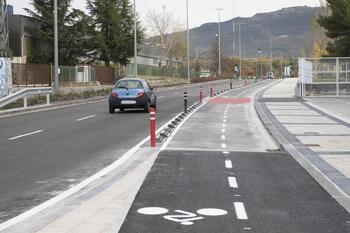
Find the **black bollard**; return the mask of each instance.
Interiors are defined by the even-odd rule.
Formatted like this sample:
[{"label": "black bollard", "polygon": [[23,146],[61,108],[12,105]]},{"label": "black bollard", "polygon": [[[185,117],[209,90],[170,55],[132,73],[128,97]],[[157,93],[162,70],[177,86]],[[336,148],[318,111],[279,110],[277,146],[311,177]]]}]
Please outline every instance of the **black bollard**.
[{"label": "black bollard", "polygon": [[188,97],[187,92],[184,92],[184,113],[187,113],[188,109],[187,111],[188,107],[187,104],[188,106]]}]

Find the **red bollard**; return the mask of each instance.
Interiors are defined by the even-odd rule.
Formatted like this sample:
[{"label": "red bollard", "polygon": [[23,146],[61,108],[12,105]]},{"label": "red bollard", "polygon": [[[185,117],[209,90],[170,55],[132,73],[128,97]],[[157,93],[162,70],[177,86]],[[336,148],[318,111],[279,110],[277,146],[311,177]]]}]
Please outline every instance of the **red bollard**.
[{"label": "red bollard", "polygon": [[200,103],[202,103],[203,97],[203,89],[201,85],[200,88],[200,96],[199,100],[200,98]]},{"label": "red bollard", "polygon": [[156,146],[156,113],[154,108],[150,108],[150,143],[152,148],[155,148]]},{"label": "red bollard", "polygon": [[213,83],[210,83],[210,97],[213,97]]}]

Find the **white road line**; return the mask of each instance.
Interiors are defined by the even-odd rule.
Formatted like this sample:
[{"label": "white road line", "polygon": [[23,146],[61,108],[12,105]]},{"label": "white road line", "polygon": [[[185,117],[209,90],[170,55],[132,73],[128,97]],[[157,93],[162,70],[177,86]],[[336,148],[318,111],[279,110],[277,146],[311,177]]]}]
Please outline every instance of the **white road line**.
[{"label": "white road line", "polygon": [[227,148],[225,147],[227,147],[225,143],[222,143],[222,148],[225,149]]},{"label": "white road line", "polygon": [[225,163],[225,167],[229,169],[232,169],[233,168],[232,161],[230,160],[226,160]]},{"label": "white road line", "polygon": [[165,98],[165,96],[158,96],[160,97],[156,97],[159,99]]},{"label": "white road line", "polygon": [[221,132],[224,134],[226,131],[226,129],[222,129]]},{"label": "white road line", "polygon": [[75,120],[78,122],[89,119],[96,117],[96,115],[93,115],[89,116]]},{"label": "white road line", "polygon": [[238,185],[236,177],[228,177],[229,186],[232,188],[238,188]]},{"label": "white road line", "polygon": [[226,140],[226,136],[224,135],[222,135],[221,138],[221,140]]},{"label": "white road line", "polygon": [[241,195],[233,195],[236,197],[241,197]]},{"label": "white road line", "polygon": [[237,219],[242,220],[247,220],[248,218],[244,205],[244,203],[240,202],[234,202],[234,207],[236,212],[237,218]]},{"label": "white road line", "polygon": [[223,151],[223,154],[228,155],[230,153],[227,151]]},{"label": "white road line", "polygon": [[45,132],[43,130],[40,130],[36,131],[29,133],[13,137],[8,139],[9,140],[14,140],[28,136],[29,136],[40,133]]},{"label": "white road line", "polygon": [[225,128],[226,126],[226,124],[223,124],[222,127]]}]

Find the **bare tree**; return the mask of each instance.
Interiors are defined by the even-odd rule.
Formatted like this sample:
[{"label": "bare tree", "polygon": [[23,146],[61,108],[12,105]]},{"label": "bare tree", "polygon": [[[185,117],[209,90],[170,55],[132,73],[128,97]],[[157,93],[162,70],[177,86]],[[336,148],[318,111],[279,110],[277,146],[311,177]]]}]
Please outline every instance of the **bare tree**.
[{"label": "bare tree", "polygon": [[156,45],[161,47],[161,57],[160,59],[161,65],[165,57],[170,59],[175,57],[177,59],[183,57],[185,54],[185,39],[181,33],[184,29],[183,25],[180,22],[175,16],[173,12],[167,10],[165,6],[163,6],[161,11],[157,12],[154,10],[150,10],[147,15],[147,24],[148,22],[150,36],[152,37],[153,41]]}]

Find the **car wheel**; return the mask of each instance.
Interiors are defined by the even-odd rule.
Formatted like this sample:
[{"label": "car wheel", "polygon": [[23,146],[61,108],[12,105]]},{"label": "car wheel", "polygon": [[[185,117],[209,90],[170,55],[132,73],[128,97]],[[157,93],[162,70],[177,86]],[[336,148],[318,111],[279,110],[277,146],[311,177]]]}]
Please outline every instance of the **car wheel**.
[{"label": "car wheel", "polygon": [[111,104],[109,104],[109,113],[111,114],[115,113],[115,109],[113,105]]},{"label": "car wheel", "polygon": [[150,111],[150,104],[148,101],[145,107],[144,106],[144,111],[145,113],[149,113]]}]

